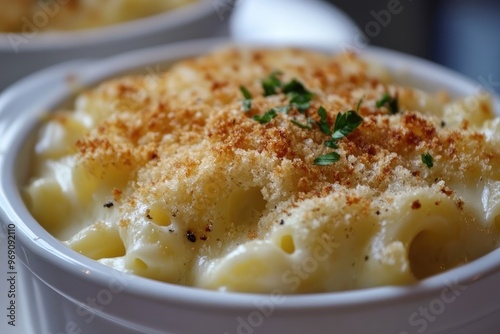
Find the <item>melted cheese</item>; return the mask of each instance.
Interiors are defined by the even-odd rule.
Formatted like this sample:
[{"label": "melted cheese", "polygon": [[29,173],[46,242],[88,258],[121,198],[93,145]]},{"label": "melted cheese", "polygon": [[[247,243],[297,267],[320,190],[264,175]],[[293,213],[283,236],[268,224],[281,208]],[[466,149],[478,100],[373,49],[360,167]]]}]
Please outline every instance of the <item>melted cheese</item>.
[{"label": "melted cheese", "polygon": [[[174,283],[226,291],[304,293],[333,291],[396,284],[407,284],[470,261],[497,247],[500,222],[500,145],[497,125],[488,100],[477,100],[476,109],[464,106],[463,100],[451,101],[441,93],[432,94],[396,84],[380,66],[369,64],[353,55],[330,56],[307,51],[286,49],[274,50],[225,49],[199,58],[181,61],[163,74],[115,79],[78,96],[74,111],[59,111],[42,128],[34,154],[33,177],[25,189],[32,214],[44,227],[70,247],[105,264],[130,273]],[[261,81],[278,69],[282,83],[297,79],[315,94],[305,114],[293,108],[262,125],[252,118],[273,108],[290,104],[288,96],[281,93],[264,97]],[[339,161],[327,166],[315,166],[314,159],[333,150],[323,144],[330,137],[319,130],[319,106],[326,108],[328,124],[332,127],[339,112],[355,109],[360,98],[361,126],[338,142]],[[399,98],[400,112],[392,116],[385,107],[376,108],[376,103],[386,92]],[[253,96],[251,111],[243,110],[241,86],[246,86]],[[427,152],[435,159],[430,169],[420,157]],[[298,128],[291,120],[311,125],[311,129]]]}]

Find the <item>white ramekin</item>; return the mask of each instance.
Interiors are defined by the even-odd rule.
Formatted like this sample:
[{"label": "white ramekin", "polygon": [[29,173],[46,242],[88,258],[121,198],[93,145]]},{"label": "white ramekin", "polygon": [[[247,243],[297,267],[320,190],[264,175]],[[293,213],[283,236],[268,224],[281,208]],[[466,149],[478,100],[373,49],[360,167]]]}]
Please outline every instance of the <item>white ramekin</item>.
[{"label": "white ramekin", "polygon": [[[33,134],[41,114],[55,108],[73,95],[75,86],[67,84],[67,77],[75,78],[81,86],[88,86],[131,70],[139,70],[204,53],[217,45],[227,43],[221,39],[184,42],[130,53],[98,61],[77,61],[57,66],[38,73],[12,87],[0,97],[0,200],[1,205],[0,218],[4,225],[15,224],[17,257],[26,267],[19,277],[19,289],[29,300],[26,310],[33,333],[125,333],[220,334],[281,333],[294,334],[313,333],[372,334],[455,333],[496,333],[500,323],[500,290],[497,285],[500,280],[500,250],[496,250],[473,262],[409,286],[392,286],[345,292],[304,295],[260,295],[216,292],[168,284],[121,273],[85,257],[67,248],[44,230],[32,217],[22,201],[19,190],[25,182],[30,163],[30,150],[33,144]],[[368,57],[377,59],[403,80],[412,79],[413,83],[428,90],[447,88],[452,95],[477,94],[480,86],[446,69],[425,61],[387,50],[370,48],[359,51]],[[499,99],[495,98],[496,109],[500,106]]]},{"label": "white ramekin", "polygon": [[[170,42],[195,38],[210,37],[218,34],[228,19],[231,12],[234,7],[234,0],[200,0],[190,5],[148,17],[110,26],[76,31],[56,32],[42,32],[36,21],[31,16],[24,19],[26,27],[25,32],[12,34],[8,33],[0,33],[0,91],[14,81],[45,67],[73,59],[102,57],[136,49],[164,44]],[[50,13],[40,11],[41,17],[50,20]],[[67,3],[67,1],[54,0],[53,3]]]}]

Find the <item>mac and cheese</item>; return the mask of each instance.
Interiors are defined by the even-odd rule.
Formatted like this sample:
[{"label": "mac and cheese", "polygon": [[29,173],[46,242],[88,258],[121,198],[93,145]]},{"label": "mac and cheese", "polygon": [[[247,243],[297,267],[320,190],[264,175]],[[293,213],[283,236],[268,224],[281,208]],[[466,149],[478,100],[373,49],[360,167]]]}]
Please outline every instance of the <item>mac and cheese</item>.
[{"label": "mac and cheese", "polygon": [[26,200],[34,217],[51,233],[73,249],[100,262],[123,271],[167,282],[225,291],[307,293],[355,289],[383,285],[408,284],[476,259],[497,247],[500,224],[500,121],[494,118],[489,99],[453,100],[442,92],[428,93],[395,83],[387,71],[352,54],[333,56],[295,49],[260,50],[231,48],[178,63],[162,74],[114,79],[80,95],[71,110],[57,112],[43,125],[35,148],[33,176],[26,189]]}]

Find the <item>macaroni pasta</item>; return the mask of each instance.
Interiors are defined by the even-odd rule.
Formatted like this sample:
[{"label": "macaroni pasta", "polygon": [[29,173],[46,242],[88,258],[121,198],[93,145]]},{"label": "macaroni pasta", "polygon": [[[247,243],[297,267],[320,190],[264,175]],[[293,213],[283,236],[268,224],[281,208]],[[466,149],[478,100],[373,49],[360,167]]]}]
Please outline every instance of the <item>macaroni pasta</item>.
[{"label": "macaroni pasta", "polygon": [[412,283],[480,257],[497,247],[500,224],[500,151],[499,120],[494,118],[489,99],[451,100],[444,92],[428,93],[395,83],[387,71],[352,54],[333,56],[295,49],[266,50],[229,48],[194,59],[181,61],[162,74],[114,79],[78,96],[73,110],[56,112],[42,127],[35,150],[33,175],[25,190],[28,207],[40,224],[74,250],[119,270],[162,281],[224,291],[310,293]]}]

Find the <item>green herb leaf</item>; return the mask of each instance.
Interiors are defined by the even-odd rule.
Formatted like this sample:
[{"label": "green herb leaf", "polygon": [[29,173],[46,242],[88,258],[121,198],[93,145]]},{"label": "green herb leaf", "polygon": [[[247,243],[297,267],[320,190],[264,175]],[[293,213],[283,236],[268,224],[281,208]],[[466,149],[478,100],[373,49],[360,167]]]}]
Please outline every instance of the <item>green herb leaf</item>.
[{"label": "green herb leaf", "polygon": [[325,140],[324,145],[330,148],[337,149],[338,147],[338,145],[337,145],[335,140],[331,139],[333,140],[326,141]]},{"label": "green herb leaf", "polygon": [[255,115],[254,115],[253,119],[257,121],[261,124],[266,124],[277,116],[277,113],[275,109],[273,108],[265,113],[263,116]]},{"label": "green herb leaf", "polygon": [[249,111],[251,108],[252,96],[248,89],[244,86],[240,86],[240,90],[243,96],[244,96],[244,100],[242,102],[244,111]]},{"label": "green herb leaf", "polygon": [[244,86],[240,86],[240,92],[241,90],[243,97],[244,95],[244,98],[249,100],[252,99],[252,96],[248,89]]},{"label": "green herb leaf", "polygon": [[302,83],[295,79],[292,79],[290,82],[284,85],[282,91],[286,94],[294,92],[302,95],[307,94],[313,94],[307,90]]},{"label": "green herb leaf", "polygon": [[279,71],[273,71],[269,76],[269,77],[263,80],[262,81],[262,85],[264,92],[264,96],[268,96],[277,94],[276,90],[282,86],[281,80],[277,77],[283,73]]},{"label": "green herb leaf", "polygon": [[314,165],[323,166],[331,165],[332,164],[340,160],[340,156],[339,154],[335,152],[333,152],[317,157],[314,161]]},{"label": "green herb leaf", "polygon": [[[363,122],[363,118],[358,113],[362,100],[361,98],[357,105],[356,111],[350,110],[345,113],[338,113],[334,124],[333,133],[331,133],[330,127],[327,121],[327,114],[325,109],[321,106],[317,112],[320,117],[320,121],[316,123],[322,132],[325,134],[331,135],[331,139],[324,142],[324,145],[330,148],[336,149],[338,148],[337,141],[343,138],[353,131]],[[330,153],[326,154],[319,157],[314,160],[314,164],[322,166],[329,165],[340,160],[340,155],[334,151]]]},{"label": "green herb leaf", "polygon": [[353,110],[348,110],[345,114],[341,113],[338,113],[334,126],[332,137],[333,140],[336,141],[346,136],[355,130],[362,122],[363,118]]},{"label": "green herb leaf", "polygon": [[390,113],[394,115],[395,114],[399,112],[398,99],[398,97],[391,97],[388,93],[384,93],[384,94],[381,99],[376,102],[376,106],[377,108],[381,108],[382,106],[386,106],[389,110]]},{"label": "green herb leaf", "polygon": [[303,129],[305,129],[312,130],[312,126],[309,124],[303,124],[295,120],[290,120],[291,123]]},{"label": "green herb leaf", "polygon": [[430,169],[432,168],[434,164],[433,161],[433,157],[428,153],[426,153],[421,155],[422,162]]},{"label": "green herb leaf", "polygon": [[290,101],[290,106],[295,107],[301,112],[306,111],[310,106],[310,102],[313,98],[314,94],[306,89],[302,83],[295,79],[292,79],[291,81],[283,86],[282,91],[283,93],[287,94]]},{"label": "green herb leaf", "polygon": [[325,134],[330,135],[331,131],[330,130],[330,126],[327,121],[327,114],[325,108],[324,109],[321,105],[317,112],[320,117],[320,121],[316,123],[320,129],[320,131],[324,133]]},{"label": "green herb leaf", "polygon": [[384,95],[377,101],[376,102],[376,107],[379,108],[383,106],[390,101],[391,98],[389,94],[388,93],[384,93]]},{"label": "green herb leaf", "polygon": [[301,112],[303,112],[310,108],[310,102],[312,98],[312,94],[306,94],[302,95],[298,93],[294,92],[292,92],[288,94],[288,96],[290,100],[290,106],[295,107]]}]

